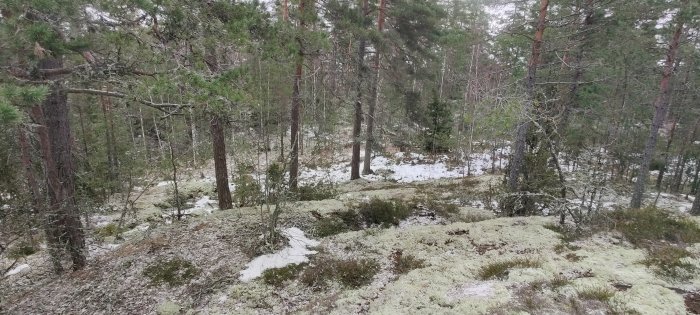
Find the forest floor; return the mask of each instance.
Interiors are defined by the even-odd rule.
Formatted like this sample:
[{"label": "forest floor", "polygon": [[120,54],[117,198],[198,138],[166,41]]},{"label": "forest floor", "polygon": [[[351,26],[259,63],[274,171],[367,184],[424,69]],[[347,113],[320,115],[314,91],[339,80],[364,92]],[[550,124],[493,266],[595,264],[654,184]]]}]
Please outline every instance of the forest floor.
[{"label": "forest floor", "polygon": [[[172,190],[170,182],[161,182],[148,189],[135,205],[138,210],[118,233],[112,233],[121,214],[112,207],[90,218],[90,265],[83,270],[58,276],[51,275],[45,249],[15,261],[2,256],[0,269],[15,264],[0,280],[0,314],[258,314],[310,313],[319,314],[518,314],[684,314],[698,310],[700,278],[695,272],[681,279],[661,276],[645,262],[649,250],[633,245],[614,229],[597,232],[583,238],[567,239],[567,233],[557,229],[555,216],[498,218],[491,209],[495,192],[502,178],[482,173],[465,179],[445,159],[398,155],[375,161],[388,171],[367,180],[344,182],[337,180],[335,196],[324,200],[289,202],[281,213],[278,226],[289,239],[272,247],[264,247],[266,208],[244,207],[218,212],[211,177],[200,176],[183,181],[179,188],[192,199],[188,214],[183,221],[172,220],[172,211],[154,206],[167,200]],[[319,221],[331,218],[373,198],[412,204],[409,215],[390,226],[366,226],[321,238]],[[285,254],[302,265],[280,269],[278,273],[255,279],[255,262]],[[657,204],[682,217],[692,201],[673,195],[661,194]],[[346,162],[306,171],[306,183],[345,173]],[[682,262],[700,269],[700,244],[686,244],[691,255]],[[600,201],[606,208],[628,202],[614,193]],[[454,204],[456,211],[439,211],[447,204]],[[337,266],[330,275],[324,266]],[[118,209],[120,197],[112,204]]]}]

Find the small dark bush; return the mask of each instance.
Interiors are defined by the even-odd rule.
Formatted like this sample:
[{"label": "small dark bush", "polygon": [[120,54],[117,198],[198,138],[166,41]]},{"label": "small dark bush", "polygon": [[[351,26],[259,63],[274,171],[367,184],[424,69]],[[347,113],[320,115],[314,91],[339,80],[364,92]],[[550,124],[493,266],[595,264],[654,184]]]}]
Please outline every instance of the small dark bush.
[{"label": "small dark bush", "polygon": [[95,228],[94,232],[98,236],[105,238],[103,237],[108,237],[115,236],[127,230],[125,227],[119,228],[118,224],[114,223],[110,223],[106,225],[101,227]]},{"label": "small dark bush", "polygon": [[234,192],[234,199],[236,203],[240,206],[253,206],[259,203],[262,197],[261,188],[257,181],[250,175],[244,175],[238,176],[234,179],[234,183],[236,188]]},{"label": "small dark bush", "polygon": [[529,258],[514,258],[514,259],[498,262],[491,263],[484,266],[479,270],[479,278],[483,280],[496,279],[503,279],[508,276],[510,269],[517,268],[538,268],[541,266],[541,262],[537,260]]},{"label": "small dark bush", "polygon": [[194,207],[191,203],[195,198],[194,194],[187,194],[180,191],[177,199],[174,195],[174,191],[171,190],[168,194],[169,197],[165,200],[161,202],[153,204],[157,207],[161,209],[165,209],[176,208],[178,204],[177,205],[178,198],[179,200],[181,209],[186,209]]},{"label": "small dark bush", "polygon": [[201,271],[188,261],[182,258],[177,257],[169,260],[160,260],[145,269],[143,274],[151,280],[155,284],[166,284],[172,287],[181,285],[186,283]]},{"label": "small dark bush", "polygon": [[314,235],[320,237],[325,237],[334,235],[346,232],[350,230],[347,224],[338,218],[330,217],[332,218],[325,218],[318,220],[315,224]]},{"label": "small dark bush", "polygon": [[18,259],[24,257],[30,256],[38,251],[38,249],[30,244],[26,243],[20,243],[19,245],[8,249],[7,257],[11,259]]},{"label": "small dark bush", "polygon": [[304,271],[300,277],[300,282],[310,287],[320,288],[324,286],[329,282],[335,280],[347,287],[356,288],[369,284],[376,273],[380,270],[380,266],[375,260],[369,259],[350,259],[342,260],[324,257],[315,259]]},{"label": "small dark bush", "polygon": [[393,225],[398,225],[400,221],[411,215],[413,209],[400,201],[387,201],[376,198],[374,198],[369,201],[362,203],[357,207],[359,213],[367,225],[379,225],[385,227]]},{"label": "small dark bush", "polygon": [[281,268],[276,268],[265,270],[262,275],[263,282],[269,285],[279,286],[285,282],[296,278],[299,274],[306,266],[308,264],[294,264]]},{"label": "small dark bush", "polygon": [[326,184],[322,182],[318,183],[313,185],[303,186],[298,187],[297,196],[297,200],[302,201],[315,201],[335,198],[339,194],[335,188],[332,184]]},{"label": "small dark bush", "polygon": [[402,250],[398,250],[391,254],[392,270],[397,274],[403,274],[407,273],[412,270],[426,267],[425,261],[421,259],[418,259],[412,255],[408,254],[404,254]]},{"label": "small dark bush", "polygon": [[610,300],[615,294],[615,290],[608,287],[598,286],[592,286],[594,287],[589,287],[578,290],[578,297],[584,300],[593,300],[597,301],[606,302]]},{"label": "small dark bush", "polygon": [[648,250],[648,257],[642,262],[647,266],[652,268],[657,275],[672,280],[679,280],[681,281],[691,279],[696,269],[695,265],[691,263],[682,261],[683,258],[690,257],[693,255],[685,249],[671,245],[652,246]]},{"label": "small dark bush", "polygon": [[610,214],[610,220],[612,220],[612,227],[623,234],[628,241],[637,246],[644,246],[646,242],[665,241],[677,244],[684,244],[700,242],[700,229],[696,223],[689,219],[685,218],[674,218],[670,212],[651,207],[647,208],[634,210],[621,210],[615,211]]}]

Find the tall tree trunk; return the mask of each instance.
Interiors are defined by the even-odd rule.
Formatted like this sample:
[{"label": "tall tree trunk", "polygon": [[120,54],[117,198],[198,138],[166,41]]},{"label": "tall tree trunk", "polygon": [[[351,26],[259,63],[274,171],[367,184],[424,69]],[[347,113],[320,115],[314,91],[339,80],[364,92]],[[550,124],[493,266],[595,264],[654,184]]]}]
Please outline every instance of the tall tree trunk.
[{"label": "tall tree trunk", "polygon": [[586,0],[583,8],[584,18],[577,33],[581,33],[582,38],[576,48],[576,50],[573,64],[574,70],[571,83],[569,86],[568,94],[565,99],[566,100],[563,107],[559,129],[561,131],[565,131],[568,126],[571,111],[576,104],[576,100],[577,94],[584,71],[584,68],[582,64],[584,52],[584,48],[589,35],[588,34],[590,27],[593,23],[593,0]]},{"label": "tall tree trunk", "polygon": [[[366,126],[366,137],[364,161],[362,174],[367,175],[373,173],[371,169],[371,160],[373,148],[375,145],[374,133],[375,113],[379,98],[380,72],[381,60],[381,56],[378,45],[376,44],[373,69],[373,79],[370,93],[370,97],[368,101],[368,113],[366,117],[367,121]],[[386,0],[380,0],[379,8],[377,28],[380,34],[383,32],[385,19]]]},{"label": "tall tree trunk", "polygon": [[[351,180],[355,180],[360,178],[360,166],[361,132],[362,122],[363,82],[364,82],[367,70],[364,62],[366,50],[366,40],[363,34],[359,40],[357,60],[357,79],[355,89],[356,87],[356,99],[354,105],[354,117],[353,122],[352,145],[351,172]],[[368,0],[363,0],[363,5],[359,7],[361,19],[361,27],[365,27],[365,19],[367,18],[368,4]]]},{"label": "tall tree trunk", "polygon": [[690,214],[695,215],[700,215],[700,189],[696,189],[695,198],[690,211]]},{"label": "tall tree trunk", "polygon": [[669,100],[671,92],[670,84],[677,52],[679,47],[684,25],[683,21],[680,16],[682,10],[677,17],[678,20],[676,29],[670,43],[668,50],[663,73],[660,83],[660,93],[655,102],[655,111],[649,136],[647,140],[640,165],[638,174],[630,204],[630,208],[637,209],[641,207],[644,194],[649,176],[649,167],[655,152],[658,136],[658,132],[665,119],[669,109]]},{"label": "tall tree trunk", "polygon": [[665,149],[663,153],[664,158],[664,162],[660,170],[659,169],[659,174],[656,181],[656,186],[655,184],[656,189],[660,191],[662,187],[661,187],[666,170],[668,161],[668,155],[672,144],[674,139],[676,128],[678,124],[677,120],[675,120],[672,127]]},{"label": "tall tree trunk", "polygon": [[113,131],[114,126],[111,117],[111,99],[106,96],[100,96],[100,100],[104,123],[105,125],[105,136],[107,155],[108,176],[107,177],[110,181],[114,181],[116,178],[116,167],[117,163],[116,160],[115,137]]},{"label": "tall tree trunk", "polygon": [[[60,232],[56,223],[59,222],[57,216],[51,215],[55,210],[46,211],[47,209],[40,192],[38,183],[35,177],[31,159],[30,146],[25,132],[22,128],[18,128],[18,133],[23,166],[29,190],[31,194],[31,199],[34,212],[41,217],[43,217],[42,221],[45,235],[47,240],[47,246],[53,267],[54,273],[59,274],[63,272],[63,267],[61,263],[60,244]],[[48,134],[44,125],[40,125],[39,130],[39,136],[42,149],[48,149],[50,145],[48,141]],[[40,107],[36,105],[35,110],[37,115],[41,113]],[[35,122],[43,122],[43,118],[37,116]],[[50,155],[49,151],[42,150],[42,154],[46,156]],[[54,173],[55,171],[55,166],[51,165]],[[48,172],[49,167],[45,166]],[[56,187],[59,183],[55,183]]]},{"label": "tall tree trunk", "polygon": [[[50,88],[49,94],[43,104],[43,110],[49,137],[51,154],[49,158],[54,160],[58,178],[50,180],[59,184],[58,189],[50,189],[51,204],[58,207],[62,224],[62,232],[67,244],[73,264],[73,270],[82,269],[86,264],[84,233],[79,216],[75,198],[74,171],[71,148],[73,139],[71,133],[69,118],[70,114],[67,99],[67,94],[63,91],[60,80],[53,83]],[[63,69],[63,62],[61,58],[48,57],[41,60],[38,65],[40,69]]]},{"label": "tall tree trunk", "polygon": [[293,87],[293,93],[292,97],[290,129],[291,133],[290,140],[291,149],[290,154],[290,164],[289,168],[290,180],[289,185],[291,191],[296,191],[298,186],[299,160],[299,139],[300,111],[302,99],[301,96],[301,84],[303,72],[304,54],[303,40],[301,37],[305,31],[306,27],[306,2],[309,0],[300,0],[299,9],[300,22],[299,27],[302,34],[297,36],[296,40],[299,46],[299,51],[296,57],[296,63]]},{"label": "tall tree trunk", "polygon": [[681,185],[683,181],[683,172],[684,174],[686,164],[689,158],[686,153],[688,148],[695,140],[698,130],[700,126],[700,119],[697,119],[695,123],[691,133],[684,141],[685,145],[681,145],[680,151],[678,155],[678,159],[680,160],[679,164],[675,171],[673,182],[671,186],[671,192],[676,193],[680,192]]},{"label": "tall tree trunk", "polygon": [[510,192],[516,192],[519,188],[519,178],[523,168],[525,159],[526,140],[530,122],[530,117],[534,103],[536,75],[540,57],[544,31],[546,26],[546,18],[549,2],[549,0],[541,0],[540,5],[538,21],[532,48],[532,53],[529,62],[527,76],[525,81],[526,93],[526,98],[522,107],[520,120],[517,126],[514,144],[513,156],[509,165],[509,173],[508,184]]},{"label": "tall tree trunk", "polygon": [[82,106],[76,106],[79,116],[79,122],[81,130],[82,136],[82,141],[83,149],[85,157],[85,166],[87,170],[91,170],[90,162],[90,158],[87,141],[87,134],[84,122],[84,118]]},{"label": "tall tree trunk", "polygon": [[214,158],[216,183],[219,208],[222,210],[230,209],[233,207],[231,194],[229,186],[227,166],[225,143],[224,129],[221,123],[221,118],[217,115],[213,115],[210,122],[210,128],[211,132]]}]

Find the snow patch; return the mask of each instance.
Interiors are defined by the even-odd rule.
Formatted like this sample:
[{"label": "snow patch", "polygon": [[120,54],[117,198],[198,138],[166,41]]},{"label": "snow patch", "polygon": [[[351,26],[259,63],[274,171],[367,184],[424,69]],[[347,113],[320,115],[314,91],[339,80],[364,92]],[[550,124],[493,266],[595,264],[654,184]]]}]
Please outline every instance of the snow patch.
[{"label": "snow patch", "polygon": [[281,250],[276,253],[263,255],[254,259],[246,265],[246,269],[241,271],[239,279],[244,282],[248,282],[262,275],[265,270],[276,268],[281,268],[293,264],[300,264],[308,261],[308,255],[316,254],[318,252],[307,249],[310,247],[318,246],[320,244],[318,241],[310,239],[305,236],[303,231],[295,227],[283,229],[282,235],[288,238],[290,246]]},{"label": "snow patch", "polygon": [[454,302],[466,298],[484,298],[491,297],[494,293],[493,282],[481,282],[479,283],[474,283],[466,284],[451,290],[446,293],[446,300]]},{"label": "snow patch", "polygon": [[12,269],[5,274],[7,276],[9,276],[17,274],[31,268],[28,264],[22,264]]}]

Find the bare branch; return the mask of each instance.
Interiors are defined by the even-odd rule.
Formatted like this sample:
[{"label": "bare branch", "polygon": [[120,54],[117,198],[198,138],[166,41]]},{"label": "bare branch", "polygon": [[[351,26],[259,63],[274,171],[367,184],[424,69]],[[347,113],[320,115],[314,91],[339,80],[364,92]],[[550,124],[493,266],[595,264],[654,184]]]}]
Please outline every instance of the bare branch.
[{"label": "bare branch", "polygon": [[129,99],[152,108],[156,109],[165,113],[169,115],[172,115],[178,111],[183,108],[188,108],[194,106],[191,104],[159,103],[157,103],[150,101],[136,98],[120,92],[107,91],[103,90],[93,89],[67,88],[63,90],[67,93],[78,94],[85,94],[96,95],[120,98],[125,99]]}]

